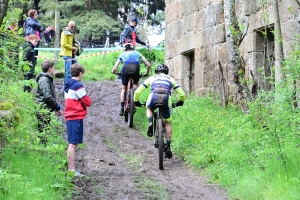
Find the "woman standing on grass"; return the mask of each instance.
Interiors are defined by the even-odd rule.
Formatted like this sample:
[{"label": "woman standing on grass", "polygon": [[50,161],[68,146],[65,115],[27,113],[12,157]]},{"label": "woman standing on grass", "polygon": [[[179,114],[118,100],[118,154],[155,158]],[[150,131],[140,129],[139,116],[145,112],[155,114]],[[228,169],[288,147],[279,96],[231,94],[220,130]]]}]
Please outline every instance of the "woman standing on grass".
[{"label": "woman standing on grass", "polygon": [[[28,11],[28,17],[25,21],[24,25],[24,29],[26,34],[26,38],[28,42],[29,40],[29,35],[34,34],[38,36],[38,44],[36,46],[37,49],[39,47],[39,43],[42,36],[43,28],[39,22],[37,21],[38,15],[37,11],[33,9],[32,9]],[[35,50],[35,56],[38,56],[38,50]]]}]

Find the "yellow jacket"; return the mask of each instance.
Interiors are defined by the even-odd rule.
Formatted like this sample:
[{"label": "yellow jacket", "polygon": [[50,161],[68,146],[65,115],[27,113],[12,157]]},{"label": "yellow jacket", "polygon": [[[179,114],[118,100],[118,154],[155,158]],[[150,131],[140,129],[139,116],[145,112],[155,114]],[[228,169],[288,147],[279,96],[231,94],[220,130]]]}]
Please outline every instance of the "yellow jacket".
[{"label": "yellow jacket", "polygon": [[[72,56],[73,51],[74,47],[75,43],[74,45],[73,39],[75,42],[76,38],[75,31],[74,34],[69,31],[67,27],[62,31],[61,36],[61,49],[60,56]],[[74,40],[73,38],[74,36]]]}]

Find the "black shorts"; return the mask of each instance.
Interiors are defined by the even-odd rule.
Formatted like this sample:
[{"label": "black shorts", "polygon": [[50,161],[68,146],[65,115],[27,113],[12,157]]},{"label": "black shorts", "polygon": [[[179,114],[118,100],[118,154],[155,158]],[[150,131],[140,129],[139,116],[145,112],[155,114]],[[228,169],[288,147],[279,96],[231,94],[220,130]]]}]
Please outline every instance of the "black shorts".
[{"label": "black shorts", "polygon": [[137,84],[139,82],[140,76],[140,68],[139,64],[133,63],[132,64],[128,64],[123,66],[122,71],[122,85],[127,86],[128,82],[131,76],[133,79],[135,84]]}]

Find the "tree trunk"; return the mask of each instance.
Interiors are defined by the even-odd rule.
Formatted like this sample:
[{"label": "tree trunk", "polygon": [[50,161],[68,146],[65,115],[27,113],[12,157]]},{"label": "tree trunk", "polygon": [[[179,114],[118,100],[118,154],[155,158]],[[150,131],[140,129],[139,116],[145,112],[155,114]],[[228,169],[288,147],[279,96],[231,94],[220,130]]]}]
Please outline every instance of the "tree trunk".
[{"label": "tree trunk", "polygon": [[9,0],[0,0],[0,27],[1,25],[3,20],[6,14],[7,9]]},{"label": "tree trunk", "polygon": [[235,11],[235,0],[224,0],[224,15],[225,19],[226,37],[227,46],[229,58],[233,72],[234,82],[236,86],[237,92],[237,99],[243,109],[244,113],[248,112],[248,107],[247,102],[252,99],[249,89],[246,82],[245,75],[245,68],[244,63],[239,50],[239,46],[243,37],[242,31],[240,29],[237,19]]},{"label": "tree trunk", "polygon": [[275,0],[274,8],[276,20],[275,25],[275,64],[275,87],[277,82],[278,83],[282,78],[282,73],[281,73],[283,57],[284,57],[283,50],[282,36],[281,31],[281,27],[279,13],[278,4],[278,0]]},{"label": "tree trunk", "polygon": [[[59,48],[60,46],[60,34],[61,36],[60,28],[61,30],[60,25],[60,15],[59,4],[59,0],[56,0],[55,17],[55,35],[54,48]],[[55,51],[55,59],[58,59],[59,55],[59,52],[57,51]]]}]

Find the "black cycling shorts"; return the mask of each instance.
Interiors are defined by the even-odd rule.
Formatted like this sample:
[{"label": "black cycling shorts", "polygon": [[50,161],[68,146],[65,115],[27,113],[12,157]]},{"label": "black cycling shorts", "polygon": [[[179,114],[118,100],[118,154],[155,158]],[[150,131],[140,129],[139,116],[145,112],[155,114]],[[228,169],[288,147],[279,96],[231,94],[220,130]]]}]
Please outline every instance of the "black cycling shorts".
[{"label": "black cycling shorts", "polygon": [[133,78],[134,82],[134,84],[138,84],[140,77],[140,68],[139,64],[133,63],[132,64],[128,64],[123,66],[122,71],[122,85],[127,86],[128,82],[131,76]]}]

